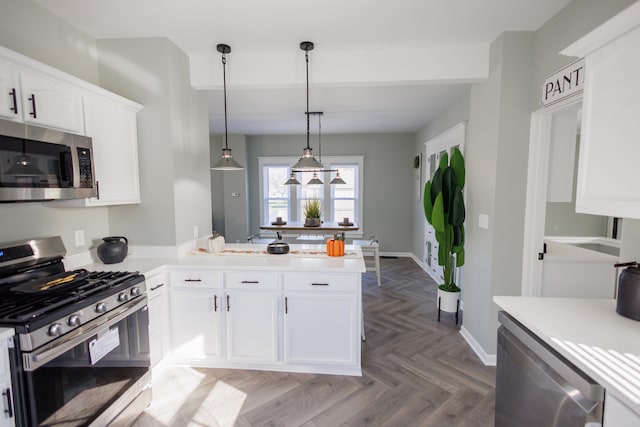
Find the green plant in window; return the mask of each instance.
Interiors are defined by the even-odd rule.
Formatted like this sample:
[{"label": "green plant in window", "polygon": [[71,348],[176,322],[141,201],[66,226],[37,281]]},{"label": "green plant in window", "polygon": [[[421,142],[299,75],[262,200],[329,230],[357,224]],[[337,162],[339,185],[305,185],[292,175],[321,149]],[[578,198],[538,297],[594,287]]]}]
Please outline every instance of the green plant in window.
[{"label": "green plant in window", "polygon": [[322,210],[321,201],[318,199],[311,199],[306,201],[305,202],[303,208],[303,213],[306,218],[320,218]]}]

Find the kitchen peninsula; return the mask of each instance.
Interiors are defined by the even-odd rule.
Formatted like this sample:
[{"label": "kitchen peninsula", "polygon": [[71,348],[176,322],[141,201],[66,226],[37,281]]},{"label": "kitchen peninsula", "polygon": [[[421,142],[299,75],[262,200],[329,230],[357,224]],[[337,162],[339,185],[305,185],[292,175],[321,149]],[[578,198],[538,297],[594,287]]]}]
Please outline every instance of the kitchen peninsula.
[{"label": "kitchen peninsula", "polygon": [[284,255],[269,255],[264,244],[227,244],[224,251],[218,254],[195,251],[185,257],[170,259],[127,258],[121,263],[108,265],[97,263],[83,267],[92,270],[135,270],[145,274],[149,291],[150,325],[152,364],[163,358],[167,363],[199,366],[352,375],[362,375],[360,365],[362,317],[361,274],[366,269],[359,247],[347,246],[344,257],[327,257],[324,245],[291,245],[291,253]]}]

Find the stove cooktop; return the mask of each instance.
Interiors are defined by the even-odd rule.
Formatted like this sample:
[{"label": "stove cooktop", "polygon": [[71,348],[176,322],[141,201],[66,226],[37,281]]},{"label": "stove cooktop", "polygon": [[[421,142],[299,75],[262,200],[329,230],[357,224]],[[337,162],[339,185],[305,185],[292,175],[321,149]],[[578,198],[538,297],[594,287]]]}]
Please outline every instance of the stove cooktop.
[{"label": "stove cooktop", "polygon": [[15,327],[18,333],[25,333],[45,325],[53,320],[94,304],[104,298],[127,289],[138,283],[144,281],[144,276],[137,272],[90,272],[86,270],[76,270],[51,276],[43,277],[15,285],[10,288],[6,287],[0,291],[0,325]]}]

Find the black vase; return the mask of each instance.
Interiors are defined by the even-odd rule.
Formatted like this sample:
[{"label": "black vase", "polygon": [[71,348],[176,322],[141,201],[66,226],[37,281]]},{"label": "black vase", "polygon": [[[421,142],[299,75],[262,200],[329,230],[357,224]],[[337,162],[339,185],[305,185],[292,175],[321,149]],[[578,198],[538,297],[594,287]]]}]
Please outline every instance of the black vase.
[{"label": "black vase", "polygon": [[106,264],[112,264],[122,262],[128,253],[128,241],[126,237],[121,236],[103,237],[103,243],[98,246],[97,251],[97,255],[102,262]]}]

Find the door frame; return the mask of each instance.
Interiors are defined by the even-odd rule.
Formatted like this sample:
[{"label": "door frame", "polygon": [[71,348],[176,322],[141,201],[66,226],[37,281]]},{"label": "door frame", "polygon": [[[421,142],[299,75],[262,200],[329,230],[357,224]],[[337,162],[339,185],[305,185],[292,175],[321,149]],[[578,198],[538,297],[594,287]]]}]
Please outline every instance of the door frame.
[{"label": "door frame", "polygon": [[549,156],[551,145],[552,120],[553,114],[566,108],[581,103],[583,98],[582,93],[573,97],[535,111],[531,115],[526,201],[524,231],[523,260],[521,296],[541,296],[542,288],[543,263],[538,259],[538,254],[544,252],[544,243],[549,167]]}]

